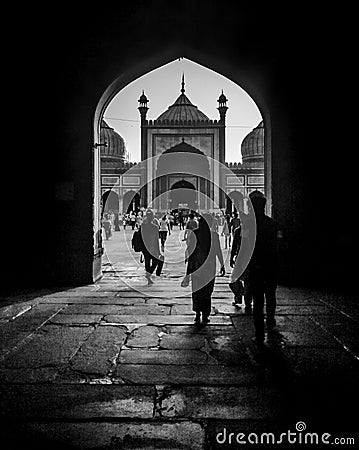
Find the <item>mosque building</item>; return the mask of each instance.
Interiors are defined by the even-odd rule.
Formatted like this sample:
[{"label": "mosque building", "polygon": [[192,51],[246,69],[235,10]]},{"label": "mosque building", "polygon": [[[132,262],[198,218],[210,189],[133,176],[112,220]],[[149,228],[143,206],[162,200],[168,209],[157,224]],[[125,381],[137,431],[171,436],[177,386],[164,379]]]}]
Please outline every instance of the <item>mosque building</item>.
[{"label": "mosque building", "polygon": [[103,211],[111,210],[120,214],[139,209],[149,207],[162,211],[174,210],[183,208],[198,211],[234,211],[234,203],[246,211],[245,197],[256,189],[264,192],[264,126],[262,121],[245,137],[241,145],[242,162],[226,162],[226,146],[225,135],[226,127],[227,99],[222,91],[218,99],[219,119],[211,119],[192,103],[185,93],[185,81],[182,75],[180,95],[167,109],[155,119],[147,119],[149,100],[143,92],[138,101],[141,124],[141,161],[147,161],[145,171],[143,165],[130,162],[123,138],[103,120],[101,124],[101,183]]}]

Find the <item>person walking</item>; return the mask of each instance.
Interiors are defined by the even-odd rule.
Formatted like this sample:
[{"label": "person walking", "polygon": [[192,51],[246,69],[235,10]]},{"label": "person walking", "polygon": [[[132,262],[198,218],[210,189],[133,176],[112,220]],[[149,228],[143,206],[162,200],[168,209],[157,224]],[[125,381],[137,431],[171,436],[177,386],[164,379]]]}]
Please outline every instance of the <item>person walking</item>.
[{"label": "person walking", "polygon": [[252,256],[248,265],[249,271],[249,277],[253,299],[253,313],[255,332],[255,336],[254,340],[258,345],[263,344],[264,338],[264,301],[266,304],[266,323],[267,331],[271,331],[276,325],[275,317],[278,261],[278,237],[279,233],[278,224],[271,218],[265,214],[266,197],[259,191],[255,191],[249,195],[255,216],[257,229],[256,240]]},{"label": "person walking", "polygon": [[112,235],[112,226],[111,221],[109,217],[109,214],[105,214],[102,223],[103,227],[105,231],[105,236],[107,241]]},{"label": "person walking", "polygon": [[171,233],[170,225],[169,220],[165,214],[161,219],[160,221],[159,230],[159,235],[161,243],[161,251],[164,252],[165,244],[165,243],[167,239],[167,235],[170,235]]},{"label": "person walking", "polygon": [[234,237],[234,233],[236,228],[240,226],[240,220],[238,216],[238,213],[235,211],[232,216],[229,223],[229,229],[232,234],[232,237]]},{"label": "person walking", "polygon": [[195,218],[195,217],[194,213],[190,213],[188,217],[189,217],[187,222],[186,225],[183,241],[187,241],[189,236],[190,232],[197,228],[198,228],[198,222]]},{"label": "person walking", "polygon": [[140,230],[143,242],[143,252],[146,273],[145,277],[146,277],[148,284],[154,284],[151,276],[156,269],[156,276],[161,276],[163,264],[163,258],[159,246],[159,228],[156,222],[154,221],[155,217],[153,212],[150,208],[146,212],[146,216],[141,226]]},{"label": "person walking", "polygon": [[[240,278],[230,285],[231,289],[234,294],[234,305],[242,304],[242,295],[244,298],[245,308],[245,312],[249,315],[252,311],[252,294],[249,273],[249,268],[247,267],[244,271]],[[246,246],[246,220],[245,215],[242,215],[242,219],[241,226],[236,228],[234,234],[233,242],[231,250],[230,261],[230,266],[233,268],[235,264],[235,261],[238,256],[242,242]]]},{"label": "person walking", "polygon": [[191,277],[192,297],[192,306],[193,310],[196,314],[195,319],[195,324],[200,324],[202,314],[202,323],[205,324],[209,322],[209,318],[211,311],[211,298],[214,287],[216,272],[216,260],[217,258],[221,266],[220,273],[221,277],[225,275],[225,269],[222,251],[220,245],[218,233],[211,230],[212,220],[212,215],[208,214],[203,214],[199,220],[198,228],[192,231],[189,236],[188,245],[188,259],[186,277]]},{"label": "person walking", "polygon": [[222,231],[221,235],[224,236],[225,244],[225,249],[230,248],[231,244],[231,235],[229,227],[229,222],[230,216],[228,215],[224,218],[223,223]]}]

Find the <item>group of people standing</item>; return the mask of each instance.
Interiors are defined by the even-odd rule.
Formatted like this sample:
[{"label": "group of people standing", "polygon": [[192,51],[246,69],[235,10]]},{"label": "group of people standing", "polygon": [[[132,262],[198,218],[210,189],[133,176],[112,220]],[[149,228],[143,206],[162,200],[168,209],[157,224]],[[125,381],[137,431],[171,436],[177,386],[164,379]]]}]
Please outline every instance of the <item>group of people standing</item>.
[{"label": "group of people standing", "polygon": [[[265,214],[266,197],[261,193],[257,191],[250,195],[250,202],[256,225],[256,237],[253,252],[244,271],[241,271],[235,280],[234,276],[242,262],[239,249],[246,243],[247,223],[246,213],[235,213],[231,216],[224,218],[221,234],[225,237],[225,248],[231,248],[230,255],[230,265],[233,269],[230,286],[234,293],[234,303],[239,304],[244,296],[245,306],[245,312],[253,315],[255,330],[255,342],[261,345],[265,340],[265,324],[268,332],[276,326],[275,316],[278,260],[277,246],[279,233],[278,227],[274,220]],[[217,259],[220,266],[220,276],[224,276],[226,272],[219,237],[220,219],[214,214],[206,213],[196,217],[192,213],[180,228],[185,230],[184,239],[187,244],[185,261],[186,265],[186,274],[182,282],[182,286],[186,286],[191,282],[192,298],[192,307],[195,314],[195,324],[206,324],[210,321],[211,305],[211,300],[214,288]],[[167,235],[171,234],[171,227],[169,218],[165,214],[159,221],[150,208],[146,212],[141,228],[141,233],[144,246],[142,251],[145,263],[146,277],[148,284],[154,283],[151,277],[155,270],[157,275],[161,275],[164,258],[162,254]],[[264,316],[264,306],[266,302],[266,316]]]}]

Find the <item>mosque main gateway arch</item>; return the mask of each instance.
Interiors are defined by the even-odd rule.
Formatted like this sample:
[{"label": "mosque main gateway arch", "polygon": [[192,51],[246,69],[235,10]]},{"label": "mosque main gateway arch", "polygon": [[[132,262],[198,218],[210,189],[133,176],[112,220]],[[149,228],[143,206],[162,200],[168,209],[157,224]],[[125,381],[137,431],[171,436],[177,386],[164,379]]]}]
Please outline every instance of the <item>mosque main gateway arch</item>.
[{"label": "mosque main gateway arch", "polygon": [[[179,150],[179,153],[189,149],[211,159],[226,165],[225,158],[225,123],[227,107],[227,99],[223,92],[218,99],[219,119],[210,119],[195,106],[185,94],[185,81],[183,76],[179,97],[156,119],[147,119],[148,101],[144,91],[139,99],[139,110],[141,121],[141,161],[153,158],[162,158],[168,152],[174,153]],[[221,174],[218,168],[209,167],[207,162],[205,175],[197,177],[196,182],[192,183],[196,191],[200,193],[201,205],[198,199],[193,205],[198,210],[217,208],[225,210],[227,205],[226,194],[233,190],[233,185],[223,188],[228,183],[234,183],[228,176],[225,180],[221,179]],[[162,210],[171,209],[171,201],[173,197],[169,177],[165,178],[161,171],[157,171],[155,166],[149,168],[151,174],[145,174],[142,166],[137,174],[143,187],[140,191],[140,208],[150,205]],[[128,72],[127,76],[123,75],[112,83],[102,97],[96,110],[94,128],[99,124],[107,106],[115,95],[127,84],[132,81]],[[257,179],[261,178],[260,185],[250,189],[259,188],[267,194],[270,201],[270,175],[267,170],[265,178],[263,173]],[[101,189],[99,177],[96,173],[96,160],[98,156],[95,142],[95,172],[94,176],[95,182],[94,190]],[[268,140],[263,141],[263,162],[266,158],[265,166],[268,167],[268,156],[264,150],[270,147]],[[146,183],[146,177],[153,178],[157,175],[157,179],[152,183]],[[262,121],[258,126],[264,132],[266,122]],[[100,255],[102,243],[94,243]],[[154,204],[157,197],[162,197],[161,204]],[[237,186],[238,190],[245,194],[244,186]],[[96,224],[96,206],[94,205],[94,220]],[[171,173],[171,177],[181,174],[177,167],[178,173]],[[233,167],[234,172],[240,167],[235,163]],[[235,178],[239,179],[238,174],[234,173]],[[166,198],[162,195],[167,192]],[[227,164],[228,168],[233,164]],[[131,189],[137,189],[134,185]],[[271,204],[269,200],[269,209]]]}]

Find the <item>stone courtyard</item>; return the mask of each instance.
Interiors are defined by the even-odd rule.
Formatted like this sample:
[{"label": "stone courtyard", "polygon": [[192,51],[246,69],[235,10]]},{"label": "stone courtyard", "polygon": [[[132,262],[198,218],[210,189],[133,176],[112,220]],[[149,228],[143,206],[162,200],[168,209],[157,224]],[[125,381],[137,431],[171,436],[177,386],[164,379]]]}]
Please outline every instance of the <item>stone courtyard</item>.
[{"label": "stone courtyard", "polygon": [[233,296],[228,286],[230,268],[225,277],[217,277],[212,303],[212,313],[209,325],[195,326],[191,304],[190,288],[180,288],[182,273],[166,267],[151,287],[145,284],[142,267],[136,267],[130,262],[118,260],[105,264],[103,278],[95,284],[68,289],[43,290],[2,299],[0,315],[1,350],[0,361],[2,448],[35,448],[76,449],[187,449],[256,448],[254,434],[273,433],[277,437],[288,430],[299,431],[300,426],[312,433],[330,433],[331,438],[358,438],[356,408],[358,403],[359,355],[358,330],[359,311],[357,299],[339,294],[280,286],[278,290],[277,327],[267,336],[264,348],[258,348],[251,340],[254,333],[252,316],[245,314],[243,308],[232,305]]}]

